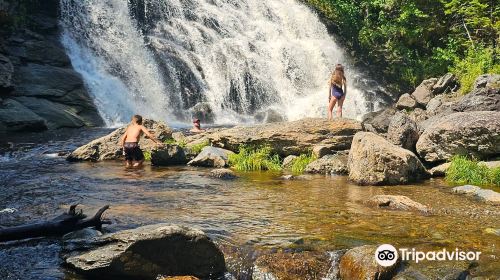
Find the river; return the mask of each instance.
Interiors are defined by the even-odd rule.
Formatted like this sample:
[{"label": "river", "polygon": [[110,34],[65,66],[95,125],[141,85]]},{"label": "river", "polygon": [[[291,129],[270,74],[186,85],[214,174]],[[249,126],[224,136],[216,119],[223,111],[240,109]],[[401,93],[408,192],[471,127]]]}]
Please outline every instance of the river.
[{"label": "river", "polygon": [[[430,180],[417,185],[382,187],[355,186],[343,176],[307,176],[307,180],[282,180],[279,173],[265,172],[237,173],[241,177],[234,181],[221,181],[207,177],[210,169],[180,166],[164,168],[147,166],[141,170],[126,170],[121,162],[71,163],[56,154],[67,152],[95,137],[106,134],[108,129],[87,129],[67,132],[50,132],[46,135],[31,135],[14,139],[14,147],[2,149],[0,176],[1,180],[0,207],[0,225],[4,227],[48,219],[58,215],[73,203],[79,203],[86,213],[91,214],[106,203],[112,206],[106,216],[114,222],[105,231],[113,231],[162,222],[192,226],[205,230],[220,246],[252,251],[254,256],[269,249],[287,248],[325,252],[332,252],[365,244],[389,243],[398,247],[416,248],[425,251],[445,248],[478,251],[483,252],[479,264],[479,276],[500,276],[499,254],[500,238],[490,231],[499,227],[500,209],[490,206],[451,193],[449,186],[441,180]],[[62,266],[60,238],[45,238],[4,244],[0,244],[0,279],[76,279]],[[392,194],[405,195],[434,209],[433,215],[425,215],[417,213],[374,209],[363,204],[363,200],[375,194]],[[464,262],[426,262],[410,265],[435,279],[453,271],[466,269],[469,264]],[[235,260],[228,254],[228,268],[235,275],[250,275],[241,273],[243,260]]]}]

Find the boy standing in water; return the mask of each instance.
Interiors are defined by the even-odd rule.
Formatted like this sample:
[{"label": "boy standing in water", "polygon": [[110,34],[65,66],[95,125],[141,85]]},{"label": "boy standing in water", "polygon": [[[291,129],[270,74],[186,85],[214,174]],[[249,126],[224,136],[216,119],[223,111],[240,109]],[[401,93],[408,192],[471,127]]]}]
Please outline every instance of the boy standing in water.
[{"label": "boy standing in water", "polygon": [[138,115],[134,115],[132,118],[131,124],[128,126],[125,132],[120,141],[122,147],[126,162],[126,167],[141,167],[144,160],[144,156],[142,151],[139,145],[139,141],[143,133],[147,136],[153,141],[158,144],[163,144],[155,138],[142,124],[142,116]]}]

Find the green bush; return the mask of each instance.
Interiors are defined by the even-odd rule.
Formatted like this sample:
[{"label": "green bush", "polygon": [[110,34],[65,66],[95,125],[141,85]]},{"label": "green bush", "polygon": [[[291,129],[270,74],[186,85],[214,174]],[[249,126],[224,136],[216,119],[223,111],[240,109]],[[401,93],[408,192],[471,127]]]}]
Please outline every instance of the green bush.
[{"label": "green bush", "polygon": [[169,145],[177,145],[183,148],[186,147],[187,143],[186,144],[185,140],[177,141],[175,139],[171,138],[167,139],[162,143]]},{"label": "green bush", "polygon": [[208,140],[204,140],[204,141],[197,144],[192,145],[188,146],[194,154],[199,154],[205,147],[210,146],[210,141]]},{"label": "green bush", "polygon": [[[500,73],[500,63],[495,63],[494,52],[492,48],[486,48],[482,46],[478,46],[474,47],[471,47],[467,50],[464,58],[457,59],[454,66],[450,70],[457,75],[461,85],[460,93],[465,94],[470,92],[476,79],[480,75],[490,73]],[[498,49],[496,53],[500,53],[500,48]]]},{"label": "green bush", "polygon": [[297,174],[302,174],[309,163],[310,163],[317,159],[316,158],[312,153],[308,154],[303,154],[301,155],[297,158],[293,160],[291,168],[292,173]]},{"label": "green bush", "polygon": [[230,166],[237,170],[242,171],[257,171],[261,170],[280,171],[282,168],[280,159],[278,155],[272,154],[272,150],[269,146],[265,146],[256,148],[251,148],[247,146],[243,145],[239,149],[239,153],[230,155],[229,158],[229,162]]},{"label": "green bush", "polygon": [[487,186],[491,185],[500,186],[500,168],[489,168],[485,165],[480,163],[476,160],[470,159],[464,156],[456,156],[452,158],[450,166],[446,172],[446,180],[451,183],[456,184],[471,184],[481,186]]}]

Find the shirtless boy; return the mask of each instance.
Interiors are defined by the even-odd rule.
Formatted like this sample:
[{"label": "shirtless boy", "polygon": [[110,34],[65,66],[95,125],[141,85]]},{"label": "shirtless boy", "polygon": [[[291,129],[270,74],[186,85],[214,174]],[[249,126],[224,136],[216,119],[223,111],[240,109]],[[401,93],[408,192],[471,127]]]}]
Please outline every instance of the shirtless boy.
[{"label": "shirtless boy", "polygon": [[126,131],[122,137],[120,142],[125,156],[126,163],[126,167],[141,167],[144,160],[144,156],[142,151],[139,145],[139,141],[143,133],[150,139],[156,143],[161,145],[162,143],[155,138],[142,124],[142,116],[138,115],[134,115],[132,118],[131,124],[127,127]]}]

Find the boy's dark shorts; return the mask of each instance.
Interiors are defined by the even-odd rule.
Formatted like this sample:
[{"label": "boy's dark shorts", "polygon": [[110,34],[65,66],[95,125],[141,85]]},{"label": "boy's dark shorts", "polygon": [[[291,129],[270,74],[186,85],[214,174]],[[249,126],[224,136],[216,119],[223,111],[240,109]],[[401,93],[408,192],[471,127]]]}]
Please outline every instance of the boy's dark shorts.
[{"label": "boy's dark shorts", "polygon": [[139,146],[138,143],[134,142],[126,142],[124,146],[125,158],[126,161],[140,161],[144,160],[144,156],[142,151]]}]

